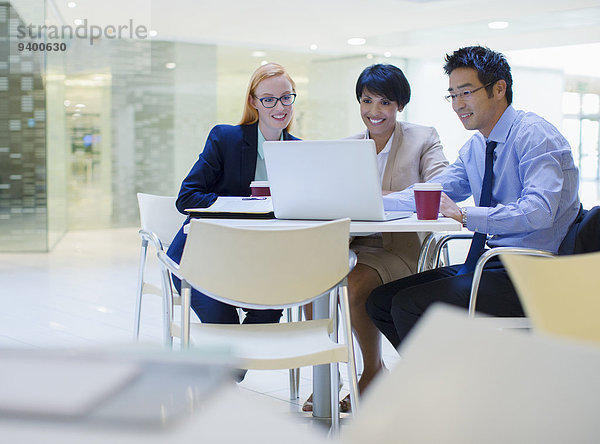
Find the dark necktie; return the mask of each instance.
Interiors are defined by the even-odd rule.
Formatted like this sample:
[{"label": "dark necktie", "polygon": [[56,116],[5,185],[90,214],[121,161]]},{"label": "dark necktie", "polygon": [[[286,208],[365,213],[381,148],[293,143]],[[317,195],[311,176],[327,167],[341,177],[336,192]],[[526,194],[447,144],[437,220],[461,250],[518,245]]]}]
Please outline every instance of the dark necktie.
[{"label": "dark necktie", "polygon": [[[495,141],[488,141],[486,146],[485,169],[479,205],[481,207],[489,207],[491,203],[493,180],[493,158],[494,150],[497,144]],[[484,250],[487,234],[476,232],[473,236],[471,245],[465,262],[458,273],[459,275],[473,272],[478,259]]]}]

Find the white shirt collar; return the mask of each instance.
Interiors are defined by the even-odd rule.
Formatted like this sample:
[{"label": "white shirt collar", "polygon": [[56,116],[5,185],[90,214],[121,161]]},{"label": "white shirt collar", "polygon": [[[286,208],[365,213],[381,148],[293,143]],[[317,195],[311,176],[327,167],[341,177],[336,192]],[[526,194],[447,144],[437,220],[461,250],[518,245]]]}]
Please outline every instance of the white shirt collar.
[{"label": "white shirt collar", "polygon": [[[393,140],[395,133],[395,129],[394,131],[388,140],[383,150],[378,153],[378,155],[383,154],[387,154],[391,151],[391,147],[393,142]],[[369,139],[370,138],[369,131],[365,129],[365,139]]]}]

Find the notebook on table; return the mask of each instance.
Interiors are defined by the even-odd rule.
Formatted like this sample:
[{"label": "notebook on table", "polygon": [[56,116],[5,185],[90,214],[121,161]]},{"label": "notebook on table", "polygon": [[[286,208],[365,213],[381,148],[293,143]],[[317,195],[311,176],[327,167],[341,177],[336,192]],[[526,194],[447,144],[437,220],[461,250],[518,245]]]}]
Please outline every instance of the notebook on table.
[{"label": "notebook on table", "polygon": [[239,219],[274,219],[273,207],[269,196],[251,197],[219,196],[215,202],[210,206],[206,208],[188,208],[184,210],[193,218],[209,218],[226,219],[230,218]]},{"label": "notebook on table", "polygon": [[328,220],[348,217],[356,221],[384,221],[405,218],[414,214],[409,211],[384,211],[382,198],[381,181],[377,165],[375,144],[373,140],[332,140],[328,141],[266,141],[263,146],[275,217],[279,219],[303,219]]}]

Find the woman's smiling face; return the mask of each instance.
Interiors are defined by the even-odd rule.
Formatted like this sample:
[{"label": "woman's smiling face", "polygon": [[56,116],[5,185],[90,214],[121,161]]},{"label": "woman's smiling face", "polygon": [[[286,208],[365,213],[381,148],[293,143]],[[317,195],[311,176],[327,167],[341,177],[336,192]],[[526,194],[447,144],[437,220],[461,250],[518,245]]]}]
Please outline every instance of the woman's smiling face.
[{"label": "woman's smiling face", "polygon": [[390,100],[385,97],[372,93],[368,90],[364,88],[360,100],[360,111],[362,119],[368,129],[370,137],[377,136],[391,136],[395,128],[396,122],[396,113],[402,109],[397,102]]},{"label": "woman's smiling face", "polygon": [[292,85],[286,77],[282,75],[277,75],[266,79],[260,82],[256,88],[254,96],[250,98],[250,102],[253,107],[257,109],[259,116],[259,126],[263,135],[267,138],[272,139],[273,137],[278,138],[282,130],[288,126],[293,116],[293,105],[284,106],[279,100],[273,108],[265,108],[260,102],[259,98],[272,97],[279,98],[284,95],[294,93]]}]

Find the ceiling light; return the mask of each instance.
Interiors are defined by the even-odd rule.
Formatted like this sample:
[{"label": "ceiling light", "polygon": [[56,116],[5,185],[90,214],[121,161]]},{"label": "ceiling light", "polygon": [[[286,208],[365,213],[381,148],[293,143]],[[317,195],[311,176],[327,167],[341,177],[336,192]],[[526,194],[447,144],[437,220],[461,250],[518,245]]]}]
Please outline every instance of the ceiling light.
[{"label": "ceiling light", "polygon": [[252,54],[253,57],[264,57],[266,56],[266,52],[264,51],[253,51]]},{"label": "ceiling light", "polygon": [[349,38],[347,41],[348,44],[354,46],[363,45],[366,43],[366,39],[365,38],[355,37],[353,38]]},{"label": "ceiling light", "polygon": [[165,67],[168,69],[174,69],[176,67],[176,63],[172,62],[169,62],[165,64]]},{"label": "ceiling light", "polygon": [[309,46],[310,50],[314,51],[318,49],[318,48],[317,44],[313,44],[315,43],[312,44]]},{"label": "ceiling light", "polygon": [[384,57],[388,58],[391,57],[392,53],[390,51],[387,51],[384,53]]},{"label": "ceiling light", "polygon": [[75,19],[74,22],[75,25],[79,25],[78,26],[83,24],[83,20],[81,19]]},{"label": "ceiling light", "polygon": [[262,62],[261,60],[261,66],[263,66],[267,64],[268,62],[267,60],[263,60]]},{"label": "ceiling light", "polygon": [[70,106],[71,103],[70,100],[65,100],[64,102],[64,106],[66,107]]},{"label": "ceiling light", "polygon": [[509,23],[505,21],[496,21],[488,23],[488,27],[491,29],[506,29],[509,25]]},{"label": "ceiling light", "polygon": [[158,35],[158,32],[155,30],[150,30],[149,32],[149,36],[152,37],[154,37]]},{"label": "ceiling light", "polygon": [[77,3],[70,1],[72,2],[68,2],[67,5],[69,8],[73,8],[77,7]]},{"label": "ceiling light", "polygon": [[74,106],[77,108],[83,108],[87,105],[80,103],[79,103]]},{"label": "ceiling light", "polygon": [[373,58],[373,54],[367,54],[366,57],[367,59],[371,59]]}]

